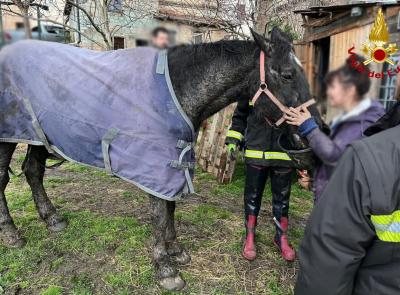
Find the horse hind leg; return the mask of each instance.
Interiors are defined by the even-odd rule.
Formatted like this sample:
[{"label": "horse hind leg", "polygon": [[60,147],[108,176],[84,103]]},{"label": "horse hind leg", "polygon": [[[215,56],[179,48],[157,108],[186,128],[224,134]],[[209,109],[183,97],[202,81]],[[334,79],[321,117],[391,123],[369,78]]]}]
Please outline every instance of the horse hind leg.
[{"label": "horse hind leg", "polygon": [[20,235],[10,215],[5,195],[5,189],[10,179],[8,172],[9,165],[16,147],[16,144],[12,143],[0,143],[0,240],[5,246],[14,247],[18,248],[24,246],[25,242],[23,238]]},{"label": "horse hind leg", "polygon": [[156,270],[156,276],[161,287],[170,291],[178,291],[183,289],[186,283],[181,277],[179,273],[174,266],[168,253],[166,238],[166,231],[169,217],[168,212],[167,201],[150,195],[150,207],[152,219],[154,242],[153,251],[153,260]]},{"label": "horse hind leg", "polygon": [[56,211],[56,209],[48,197],[43,184],[43,180],[45,172],[45,168],[46,160],[49,154],[45,147],[29,145],[26,157],[22,168],[26,177],[27,181],[30,186],[35,204],[41,219],[46,222],[48,230],[56,232],[67,228],[67,223]]},{"label": "horse hind leg", "polygon": [[167,221],[166,236],[167,250],[169,255],[175,258],[176,262],[182,265],[190,264],[191,258],[188,253],[178,241],[175,226],[175,218],[176,201],[167,201],[167,205],[168,215]]}]

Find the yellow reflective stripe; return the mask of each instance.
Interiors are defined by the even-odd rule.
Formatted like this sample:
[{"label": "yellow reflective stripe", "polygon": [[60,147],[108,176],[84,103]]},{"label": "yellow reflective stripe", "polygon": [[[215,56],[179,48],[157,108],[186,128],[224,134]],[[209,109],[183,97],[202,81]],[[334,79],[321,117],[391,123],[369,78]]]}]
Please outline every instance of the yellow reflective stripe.
[{"label": "yellow reflective stripe", "polygon": [[398,210],[389,215],[371,215],[371,220],[375,227],[376,233],[379,239],[383,241],[390,242],[400,242],[400,210]]},{"label": "yellow reflective stripe", "polygon": [[255,150],[246,150],[245,153],[245,157],[250,158],[254,158],[270,160],[285,160],[290,161],[291,159],[286,153],[278,152],[266,152]]},{"label": "yellow reflective stripe", "polygon": [[252,158],[264,159],[263,158],[263,153],[262,151],[252,150],[246,150],[245,153],[245,157]]},{"label": "yellow reflective stripe", "polygon": [[291,159],[286,153],[278,152],[265,152],[264,155],[265,155],[265,159],[270,160],[285,160],[290,161]]},{"label": "yellow reflective stripe", "polygon": [[249,106],[253,106],[253,103],[251,99],[249,102]]},{"label": "yellow reflective stripe", "polygon": [[373,215],[372,214],[371,219],[374,224],[386,225],[390,224],[394,222],[400,222],[400,210],[396,210],[398,211],[394,211],[392,214],[388,215]]},{"label": "yellow reflective stripe", "polygon": [[229,130],[227,134],[227,137],[231,137],[239,140],[242,140],[243,135],[239,132],[233,130]]},{"label": "yellow reflective stripe", "polygon": [[376,233],[378,237],[381,241],[390,242],[400,242],[400,233],[385,231],[376,230]]}]

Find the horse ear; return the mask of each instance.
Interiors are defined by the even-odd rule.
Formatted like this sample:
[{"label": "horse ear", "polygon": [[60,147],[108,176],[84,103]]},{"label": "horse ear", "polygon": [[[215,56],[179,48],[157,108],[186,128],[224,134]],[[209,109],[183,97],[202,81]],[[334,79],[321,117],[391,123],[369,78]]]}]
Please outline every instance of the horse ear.
[{"label": "horse ear", "polygon": [[269,43],[268,43],[266,38],[256,32],[252,29],[250,29],[252,35],[255,42],[259,48],[265,52],[268,52],[270,48]]}]

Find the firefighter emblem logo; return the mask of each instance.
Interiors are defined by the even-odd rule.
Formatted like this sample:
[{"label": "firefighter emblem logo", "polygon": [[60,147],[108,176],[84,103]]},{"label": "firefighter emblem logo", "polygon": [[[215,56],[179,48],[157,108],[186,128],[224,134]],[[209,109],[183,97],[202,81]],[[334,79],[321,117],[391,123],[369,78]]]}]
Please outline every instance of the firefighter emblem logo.
[{"label": "firefighter emblem logo", "polygon": [[381,8],[379,8],[376,18],[371,30],[369,37],[369,42],[363,45],[362,52],[367,56],[367,60],[363,64],[367,65],[372,62],[381,63],[387,62],[392,65],[394,65],[394,61],[389,57],[396,53],[398,49],[395,43],[390,44],[386,46],[389,41],[389,32],[384,18],[383,13]]}]

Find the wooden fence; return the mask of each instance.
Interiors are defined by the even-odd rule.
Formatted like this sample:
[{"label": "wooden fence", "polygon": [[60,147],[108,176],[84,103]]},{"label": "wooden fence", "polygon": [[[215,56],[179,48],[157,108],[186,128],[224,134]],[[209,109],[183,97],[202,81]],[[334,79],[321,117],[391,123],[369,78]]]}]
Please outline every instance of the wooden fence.
[{"label": "wooden fence", "polygon": [[236,107],[236,104],[232,104],[203,122],[202,126],[200,129],[196,146],[196,151],[197,163],[203,171],[209,172],[216,177],[219,183],[229,183],[231,180],[234,172],[236,161],[231,159],[228,157],[227,150],[224,143],[226,135],[231,123],[232,115]]}]

